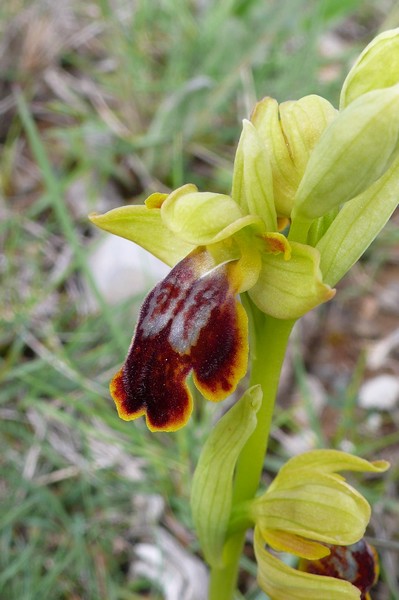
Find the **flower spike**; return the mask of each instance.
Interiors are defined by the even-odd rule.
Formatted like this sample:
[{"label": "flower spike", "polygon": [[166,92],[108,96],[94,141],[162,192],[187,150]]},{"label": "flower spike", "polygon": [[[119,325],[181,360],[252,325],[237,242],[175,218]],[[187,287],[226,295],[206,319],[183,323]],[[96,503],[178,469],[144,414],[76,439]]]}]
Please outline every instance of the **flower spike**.
[{"label": "flower spike", "polygon": [[215,266],[212,256],[200,247],[179,263],[161,283],[157,285],[147,297],[143,305],[135,334],[124,365],[111,381],[110,390],[116,404],[119,416],[125,420],[133,420],[145,414],[150,431],[175,431],[186,424],[192,411],[192,398],[185,380],[192,369],[195,384],[207,399],[217,402],[233,392],[238,382],[246,372],[248,350],[246,313],[235,297],[239,283],[234,262]]}]

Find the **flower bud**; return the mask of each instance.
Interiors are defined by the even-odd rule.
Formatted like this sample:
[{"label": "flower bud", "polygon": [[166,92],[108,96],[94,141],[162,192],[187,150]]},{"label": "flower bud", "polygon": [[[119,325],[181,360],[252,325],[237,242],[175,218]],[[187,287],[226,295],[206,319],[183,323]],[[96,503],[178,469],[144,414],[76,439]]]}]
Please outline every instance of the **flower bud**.
[{"label": "flower bud", "polygon": [[399,84],[393,87],[370,92],[361,96],[353,102],[330,124],[321,137],[310,158],[296,196],[292,217],[300,222],[314,220],[358,195],[365,190],[388,169],[398,150],[399,118]]},{"label": "flower bud", "polygon": [[273,98],[266,97],[256,105],[251,120],[258,132],[262,142],[267,148],[272,170],[275,205],[278,216],[290,216],[296,191],[300,182],[311,153],[320,136],[329,123],[335,118],[337,112],[329,102],[323,98],[315,95],[309,95],[297,101],[285,102],[279,105]]},{"label": "flower bud", "polygon": [[399,83],[399,28],[380,33],[367,47],[366,47],[360,55],[347,76],[342,88],[340,100],[340,108],[343,109],[361,95],[373,90],[390,87]]}]

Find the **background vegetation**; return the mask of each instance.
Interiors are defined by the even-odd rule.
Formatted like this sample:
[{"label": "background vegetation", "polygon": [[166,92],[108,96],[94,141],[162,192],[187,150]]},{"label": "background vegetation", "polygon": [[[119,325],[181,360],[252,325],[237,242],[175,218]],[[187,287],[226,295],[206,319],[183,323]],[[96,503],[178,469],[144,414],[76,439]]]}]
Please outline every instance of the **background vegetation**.
[{"label": "background vegetation", "polygon": [[[0,4],[0,242],[4,250],[0,258],[0,436],[1,442],[0,597],[9,600],[132,600],[137,598],[189,600],[201,599],[206,579],[191,526],[188,502],[191,474],[205,435],[223,408],[199,402],[189,427],[176,434],[150,435],[141,421],[131,425],[118,420],[106,385],[123,360],[132,333],[138,307],[159,267],[138,257],[136,267],[119,265],[136,250],[110,246],[101,254],[105,238],[89,225],[86,214],[129,202],[140,202],[154,190],[164,191],[190,181],[205,189],[229,192],[233,157],[242,118],[248,116],[256,100],[268,94],[282,101],[317,92],[336,104],[341,83],[354,56],[380,30],[399,25],[399,9],[394,1],[328,0],[87,0],[10,0]],[[344,282],[332,304],[304,319],[295,336],[285,370],[265,483],[291,453],[314,446],[346,448],[368,458],[385,457],[393,462],[388,477],[361,479],[358,484],[375,507],[370,532],[381,554],[382,580],[372,598],[398,600],[398,421],[399,334],[398,221],[395,217],[361,263]],[[257,590],[251,545],[242,561],[241,598],[260,600],[266,596]],[[365,399],[364,383],[384,374],[392,387],[378,387],[373,402]]]}]

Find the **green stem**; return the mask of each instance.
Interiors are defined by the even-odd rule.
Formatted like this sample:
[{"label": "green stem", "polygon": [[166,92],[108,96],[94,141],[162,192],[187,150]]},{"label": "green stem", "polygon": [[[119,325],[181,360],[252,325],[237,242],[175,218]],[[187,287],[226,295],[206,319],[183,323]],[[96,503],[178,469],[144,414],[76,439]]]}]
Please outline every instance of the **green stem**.
[{"label": "green stem", "polygon": [[299,242],[305,244],[307,241],[309,230],[312,223],[312,220],[307,219],[293,218],[291,224],[288,236],[288,240]]},{"label": "green stem", "polygon": [[[266,453],[280,374],[290,333],[295,321],[282,321],[263,314],[252,306],[249,312],[252,317],[253,342],[252,346],[251,385],[261,384],[263,392],[263,398],[262,405],[257,415],[257,427],[242,450],[236,470],[233,505],[253,498],[258,488]],[[232,600],[236,586],[238,574],[239,562],[245,538],[245,530],[232,535],[227,542],[224,550],[225,568],[211,569],[209,600]]]}]

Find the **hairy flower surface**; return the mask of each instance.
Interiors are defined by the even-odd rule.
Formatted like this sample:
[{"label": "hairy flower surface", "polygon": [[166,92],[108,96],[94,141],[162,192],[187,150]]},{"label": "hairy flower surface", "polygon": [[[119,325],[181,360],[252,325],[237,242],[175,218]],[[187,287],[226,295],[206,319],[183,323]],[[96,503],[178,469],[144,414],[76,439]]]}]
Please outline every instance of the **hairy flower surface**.
[{"label": "hairy flower surface", "polygon": [[192,369],[197,388],[210,400],[219,401],[232,392],[246,371],[248,348],[247,321],[246,313],[236,298],[236,263],[223,264],[213,269],[213,258],[204,250],[193,251],[176,266],[161,284],[157,285],[144,302],[133,341],[124,365],[111,381],[111,392],[117,406],[119,415],[127,421],[146,414],[147,424],[151,431],[161,430],[170,431],[177,429],[187,421],[192,411],[192,397],[185,380]]}]

